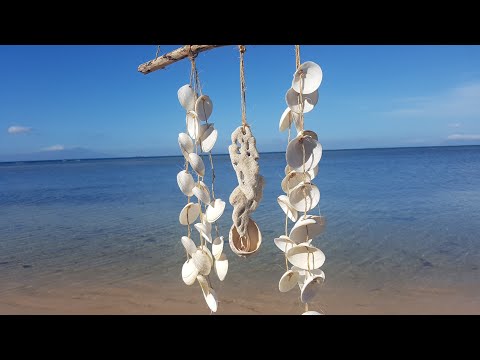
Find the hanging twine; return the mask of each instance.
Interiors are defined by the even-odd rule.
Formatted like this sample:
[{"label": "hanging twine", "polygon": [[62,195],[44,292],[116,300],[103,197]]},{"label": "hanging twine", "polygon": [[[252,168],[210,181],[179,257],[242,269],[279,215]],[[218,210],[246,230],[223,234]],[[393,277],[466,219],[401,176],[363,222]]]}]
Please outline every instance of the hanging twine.
[{"label": "hanging twine", "polygon": [[239,45],[240,59],[240,77],[241,97],[241,101],[242,121],[242,125],[244,129],[247,125],[246,116],[246,94],[245,96],[246,88],[245,82],[244,65],[244,54],[247,48],[243,45]]},{"label": "hanging twine", "polygon": [[300,66],[300,45],[295,45],[295,52],[296,64],[296,68],[297,70]]}]

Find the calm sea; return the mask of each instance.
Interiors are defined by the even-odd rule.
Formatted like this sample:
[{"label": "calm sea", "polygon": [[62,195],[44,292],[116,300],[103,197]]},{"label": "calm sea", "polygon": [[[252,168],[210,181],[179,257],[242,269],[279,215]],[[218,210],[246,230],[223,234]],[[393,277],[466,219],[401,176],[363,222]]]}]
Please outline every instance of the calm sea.
[{"label": "calm sea", "polygon": [[[0,294],[24,287],[40,287],[63,282],[71,284],[112,284],[126,279],[133,280],[150,276],[157,280],[175,279],[180,287],[187,287],[181,282],[180,273],[185,254],[179,238],[187,231],[177,220],[186,199],[177,187],[176,175],[183,165],[182,157],[147,158],[11,163],[0,163]],[[480,286],[480,146],[324,151],[315,183],[321,190],[320,206],[314,213],[321,212],[327,219],[326,231],[312,242],[327,254],[324,268],[327,283],[336,287],[383,288],[401,289],[405,286],[444,287]],[[284,176],[285,156],[281,153],[267,153],[260,157],[261,174],[266,178],[264,197],[253,217],[262,229],[263,243],[258,254],[247,259],[237,258],[227,245],[225,249],[230,262],[230,272],[225,281],[256,283],[263,279],[276,282],[282,274],[283,254],[273,245],[273,238],[283,233],[284,216],[275,199],[282,193],[280,183]],[[236,185],[236,179],[228,155],[216,155],[214,159],[216,171],[216,195],[227,202],[227,209],[219,221],[220,231],[228,240],[232,209],[228,201],[229,194]]]}]

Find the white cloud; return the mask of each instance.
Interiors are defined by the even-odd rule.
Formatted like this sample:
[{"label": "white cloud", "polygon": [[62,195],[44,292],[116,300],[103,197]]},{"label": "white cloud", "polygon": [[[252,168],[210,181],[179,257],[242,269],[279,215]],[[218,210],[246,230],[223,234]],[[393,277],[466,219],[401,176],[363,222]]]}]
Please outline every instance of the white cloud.
[{"label": "white cloud", "polygon": [[480,134],[452,134],[447,137],[448,140],[467,141],[473,141],[477,140],[480,141]]},{"label": "white cloud", "polygon": [[64,145],[54,145],[52,146],[47,147],[40,149],[43,151],[61,151],[65,149]]},{"label": "white cloud", "polygon": [[7,130],[9,134],[18,134],[27,133],[31,131],[31,129],[30,127],[20,126],[10,126]]},{"label": "white cloud", "polygon": [[461,123],[452,123],[448,124],[449,127],[458,128],[461,126]]}]

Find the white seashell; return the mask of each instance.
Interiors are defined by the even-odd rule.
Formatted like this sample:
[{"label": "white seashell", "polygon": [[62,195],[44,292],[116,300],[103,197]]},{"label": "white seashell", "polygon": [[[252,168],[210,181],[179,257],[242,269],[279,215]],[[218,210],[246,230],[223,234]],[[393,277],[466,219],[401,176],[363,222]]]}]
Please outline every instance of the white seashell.
[{"label": "white seashell", "polygon": [[[300,289],[301,290],[305,281],[306,275],[306,271],[295,266],[293,266],[292,265],[291,270],[298,273],[299,275],[298,280],[297,278],[297,283]],[[312,270],[315,271],[317,270]]]},{"label": "white seashell", "polygon": [[210,124],[206,124],[205,126],[207,127],[203,132],[200,138],[200,142],[201,146],[203,152],[210,152],[213,147],[214,146],[218,136],[218,131],[214,128],[214,124],[212,123]]},{"label": "white seashell", "polygon": [[206,216],[206,220],[210,223],[212,223],[219,219],[222,215],[224,211],[226,204],[223,200],[222,200],[218,198],[217,199],[208,205],[205,212]]},{"label": "white seashell", "polygon": [[193,110],[194,110],[195,104],[195,93],[191,86],[187,84],[181,87],[180,87],[178,91],[177,90],[178,99],[181,105],[187,112]]},{"label": "white seashell", "polygon": [[197,219],[200,213],[200,205],[197,203],[193,203],[191,202],[184,206],[184,207],[181,211],[179,217],[179,221],[182,225],[186,225],[191,224]]},{"label": "white seashell", "polygon": [[[318,165],[312,169],[308,171],[307,172],[307,173],[310,177],[311,181],[312,180],[317,176],[319,167]],[[295,171],[288,165],[286,165],[285,168],[284,173],[285,171],[285,175],[288,175],[291,171]],[[302,168],[300,172],[303,172],[303,170]]]},{"label": "white seashell", "polygon": [[182,278],[186,285],[192,285],[195,281],[198,275],[198,271],[195,265],[194,264],[192,259],[189,259],[183,264],[182,269]]},{"label": "white seashell", "polygon": [[215,271],[220,281],[224,280],[227,274],[228,270],[228,260],[225,254],[221,254],[219,258],[215,261]]},{"label": "white seashell", "polygon": [[223,236],[221,236],[216,238],[215,238],[212,243],[212,254],[216,261],[217,260],[218,260],[222,254],[224,244],[224,240]]},{"label": "white seashell", "polygon": [[210,204],[211,199],[210,198],[210,194],[208,188],[204,182],[203,181],[199,181],[194,187],[192,190],[193,195],[194,195],[201,201],[205,204]]},{"label": "white seashell", "polygon": [[280,119],[279,126],[279,131],[282,132],[291,127],[292,123],[300,121],[300,115],[296,113],[291,111],[291,110],[288,106],[285,111],[283,113]]},{"label": "white seashell", "polygon": [[298,213],[296,209],[291,205],[289,200],[287,196],[285,195],[280,195],[277,199],[277,201],[283,211],[289,218],[291,220],[295,222],[296,221],[298,217]]},{"label": "white seashell", "polygon": [[292,87],[298,94],[301,90],[305,94],[311,93],[317,90],[322,82],[323,76],[323,71],[319,65],[311,61],[307,61],[299,66],[299,67],[294,74],[294,77],[292,83]]},{"label": "white seashell", "polygon": [[196,252],[192,254],[192,259],[194,264],[197,269],[199,274],[204,275],[209,275],[210,272],[213,264],[212,263],[210,258],[207,253],[203,250],[197,249],[197,251]]},{"label": "white seashell", "polygon": [[187,131],[190,137],[195,140],[199,136],[200,130],[200,126],[201,124],[196,113],[193,111],[189,111],[186,115],[186,123]]},{"label": "white seashell", "polygon": [[325,280],[325,274],[320,269],[321,273],[311,276],[307,276],[305,281],[301,290],[301,294],[300,298],[303,303],[307,303],[311,301],[317,295],[318,291]]},{"label": "white seashell", "polygon": [[285,177],[282,181],[281,186],[282,189],[285,193],[289,194],[296,186],[302,182],[310,182],[311,178],[308,172],[304,173],[300,171],[291,170]]},{"label": "white seashell", "polygon": [[[301,106],[300,95],[296,91],[291,88],[286,92],[285,99],[288,106],[292,111],[300,114],[302,110]],[[318,92],[317,90],[309,94],[303,94],[302,97],[304,106],[303,111],[304,114],[310,112],[314,108],[318,101]]]},{"label": "white seashell", "polygon": [[182,244],[185,248],[187,252],[190,256],[197,251],[197,247],[191,238],[190,238],[186,236],[182,236],[181,240]]},{"label": "white seashell", "polygon": [[298,272],[295,272],[291,270],[289,270],[284,273],[279,282],[279,291],[282,292],[287,292],[294,288],[297,284],[297,281],[299,276]]},{"label": "white seashell", "polygon": [[213,123],[211,124],[200,124],[198,130],[197,134],[196,132],[195,144],[201,144],[203,135],[210,127],[210,125],[213,125]]},{"label": "white seashell", "polygon": [[325,256],[323,252],[319,249],[313,246],[307,245],[297,245],[288,250],[286,254],[289,262],[299,268],[305,270],[316,269],[322,266],[325,261]]},{"label": "white seashell", "polygon": [[281,251],[286,252],[290,249],[296,245],[295,243],[286,236],[285,235],[281,235],[279,238],[275,238],[274,241],[275,244]]},{"label": "white seashell", "polygon": [[301,314],[302,315],[323,315],[323,314],[316,311],[307,311]]},{"label": "white seashell", "polygon": [[211,232],[211,224],[207,222],[203,222],[205,223],[198,223],[194,224],[194,226],[201,235],[206,240],[210,243],[212,243]]},{"label": "white seashell", "polygon": [[256,223],[253,219],[249,219],[249,222],[247,226],[247,239],[241,239],[235,225],[232,225],[229,234],[229,244],[233,252],[238,255],[245,257],[254,253],[258,250],[261,244],[262,240],[262,235]]},{"label": "white seashell", "polygon": [[205,173],[205,168],[204,163],[201,157],[198,155],[194,153],[190,153],[188,156],[188,160],[193,169],[198,175],[203,177]]},{"label": "white seashell", "polygon": [[188,134],[184,133],[180,133],[178,137],[178,142],[182,153],[186,160],[188,160],[188,158],[189,154],[194,152],[194,144],[192,140]]},{"label": "white seashell", "polygon": [[181,170],[177,175],[177,183],[179,187],[183,194],[187,196],[192,196],[193,192],[192,191],[195,185],[195,182],[191,174],[186,171],[187,170]]},{"label": "white seashell", "polygon": [[304,172],[303,159],[304,161],[303,152],[305,148],[305,171],[307,172],[314,169],[318,164],[322,156],[322,147],[319,142],[310,136],[303,136],[301,133],[289,142],[286,152],[286,160],[291,169],[297,171]]},{"label": "white seashell", "polygon": [[317,206],[320,200],[320,192],[317,186],[309,182],[306,183],[302,182],[292,189],[288,197],[290,202],[291,206],[298,211],[303,211],[307,212]]},{"label": "white seashell", "polygon": [[212,264],[214,263],[214,259],[212,255],[212,254],[207,246],[207,245],[201,245],[196,248],[203,251],[204,251],[208,256],[209,257]]},{"label": "white seashell", "polygon": [[299,135],[304,136],[309,136],[313,138],[318,141],[318,136],[314,131],[310,130],[302,130]]},{"label": "white seashell", "polygon": [[306,215],[308,216],[302,216],[295,224],[290,231],[289,238],[293,241],[298,244],[314,238],[322,233],[326,224],[326,219],[322,216]]},{"label": "white seashell", "polygon": [[212,312],[216,312],[218,307],[218,303],[216,294],[214,290],[210,288],[207,281],[205,277],[201,275],[197,275],[197,280],[199,283],[207,305]]},{"label": "white seashell", "polygon": [[195,112],[197,113],[199,121],[206,121],[210,116],[213,110],[213,104],[209,96],[205,95],[201,95],[197,100],[195,104]]}]

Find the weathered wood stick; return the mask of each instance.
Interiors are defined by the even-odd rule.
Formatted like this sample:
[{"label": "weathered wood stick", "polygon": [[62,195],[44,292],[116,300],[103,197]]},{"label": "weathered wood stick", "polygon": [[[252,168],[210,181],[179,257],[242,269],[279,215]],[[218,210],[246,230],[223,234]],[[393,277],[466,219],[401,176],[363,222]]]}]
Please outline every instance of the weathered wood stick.
[{"label": "weathered wood stick", "polygon": [[138,71],[144,74],[147,74],[160,69],[163,69],[169,65],[185,58],[189,56],[189,50],[193,54],[197,54],[218,47],[226,45],[187,45],[172,51],[155,59],[142,64],[138,66]]}]

